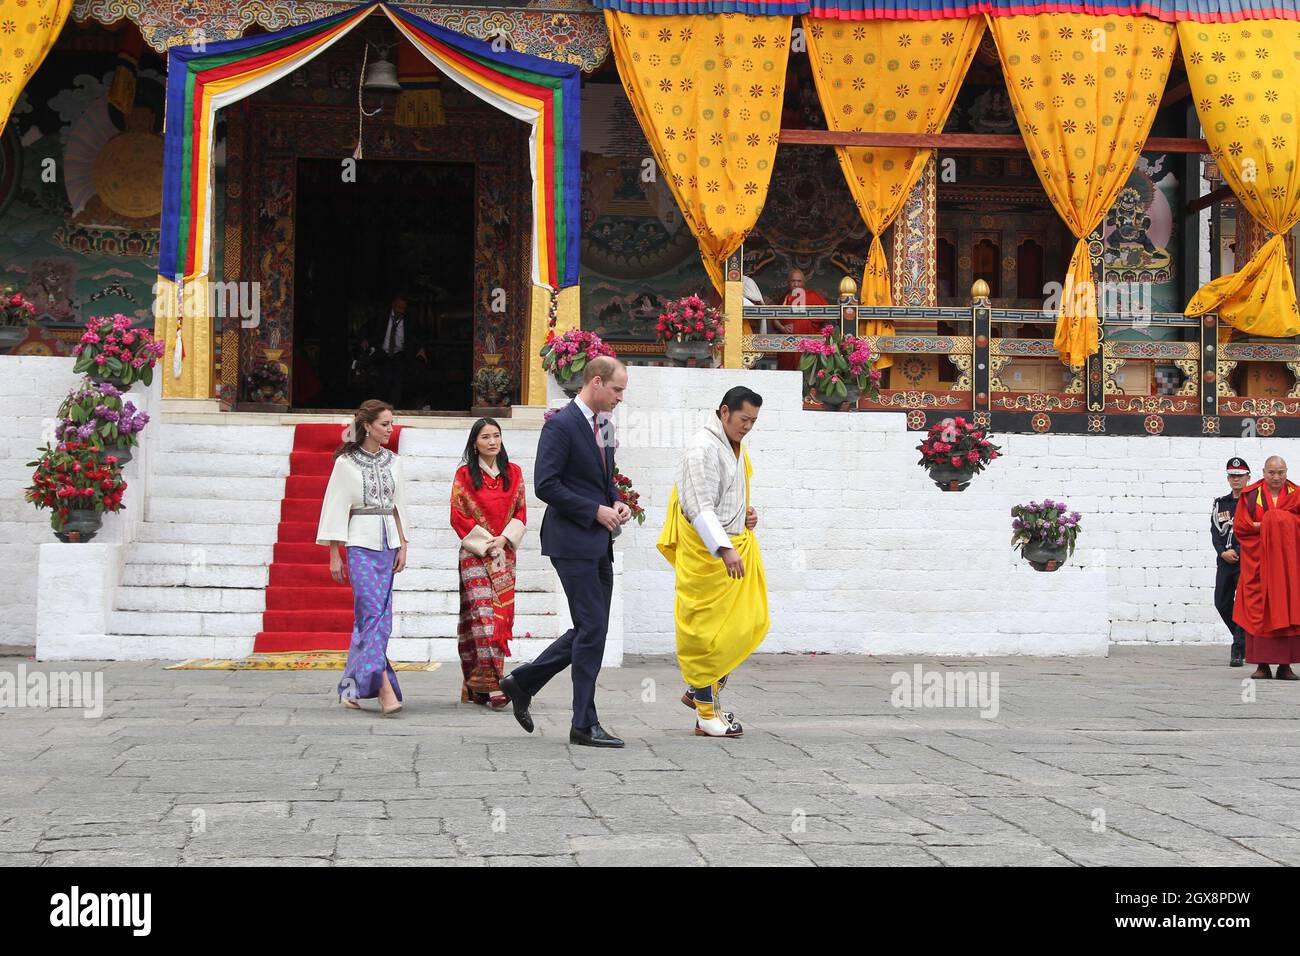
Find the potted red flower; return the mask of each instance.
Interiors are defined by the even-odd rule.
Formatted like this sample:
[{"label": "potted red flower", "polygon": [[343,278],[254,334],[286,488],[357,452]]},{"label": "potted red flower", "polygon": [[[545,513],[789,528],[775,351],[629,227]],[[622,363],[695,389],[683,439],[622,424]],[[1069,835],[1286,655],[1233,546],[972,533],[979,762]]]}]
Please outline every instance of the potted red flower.
[{"label": "potted red flower", "polygon": [[993,460],[1001,456],[1000,449],[989,441],[987,433],[960,417],[946,419],[932,426],[926,438],[917,448],[922,454],[919,464],[927,469],[932,480],[942,491],[964,491],[974,475],[979,473]]},{"label": "potted red flower", "polygon": [[709,306],[698,296],[692,295],[669,302],[658,318],[656,329],[657,340],[664,343],[665,355],[674,365],[685,366],[692,360],[698,365],[711,363],[714,353],[722,347],[725,341],[725,317],[718,309]]},{"label": "potted red flower", "polygon": [[51,512],[51,525],[57,537],[66,543],[87,542],[94,538],[102,524],[102,515],[106,512],[118,512],[123,508],[122,499],[127,486],[117,456],[108,455],[101,460],[96,449],[88,443],[73,441],[61,443],[53,448],[43,446],[41,458],[27,464],[35,469],[32,485],[25,489],[24,499],[40,509],[49,508]]},{"label": "potted red flower", "polygon": [[138,380],[149,386],[152,381],[152,369],[164,352],[164,343],[155,339],[148,330],[132,327],[132,319],[120,313],[110,317],[93,317],[88,321],[85,332],[72,353],[78,357],[73,369],[76,374],[88,374],[95,382],[107,382],[124,391]]},{"label": "potted red flower", "polygon": [[571,330],[557,336],[551,331],[540,353],[544,370],[553,375],[558,385],[571,399],[581,389],[583,382],[583,372],[588,361],[599,356],[616,357],[616,353],[596,333],[579,330]]},{"label": "potted red flower", "polygon": [[27,333],[27,328],[35,323],[37,310],[36,305],[8,285],[0,289],[0,348],[16,345]]}]

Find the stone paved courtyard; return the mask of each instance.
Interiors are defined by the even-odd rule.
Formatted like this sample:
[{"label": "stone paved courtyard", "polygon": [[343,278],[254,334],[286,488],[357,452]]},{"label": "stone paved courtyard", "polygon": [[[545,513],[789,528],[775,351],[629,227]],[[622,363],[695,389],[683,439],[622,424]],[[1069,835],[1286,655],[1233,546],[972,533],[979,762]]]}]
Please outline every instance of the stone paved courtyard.
[{"label": "stone paved courtyard", "polygon": [[[562,675],[534,703],[538,732],[526,737],[509,715],[457,703],[459,666],[400,675],[408,707],[396,719],[344,711],[330,694],[337,672],[167,672],[157,663],[84,664],[104,672],[104,716],[87,720],[79,710],[9,707],[0,716],[0,861],[12,865],[266,864],[275,865],[743,865],[1271,865],[1300,863],[1300,683],[1257,682],[1254,701],[1243,701],[1245,669],[1226,668],[1227,647],[1114,647],[1109,659],[887,659],[766,655],[747,661],[725,696],[748,732],[731,742],[695,738],[673,660],[637,657],[602,674],[598,699],[604,725],[629,741],[625,751],[595,751],[567,744],[569,681]],[[997,715],[984,719],[974,707],[893,707],[891,676],[975,670],[998,679]],[[83,665],[50,665],[5,656],[0,672],[70,670]]]}]

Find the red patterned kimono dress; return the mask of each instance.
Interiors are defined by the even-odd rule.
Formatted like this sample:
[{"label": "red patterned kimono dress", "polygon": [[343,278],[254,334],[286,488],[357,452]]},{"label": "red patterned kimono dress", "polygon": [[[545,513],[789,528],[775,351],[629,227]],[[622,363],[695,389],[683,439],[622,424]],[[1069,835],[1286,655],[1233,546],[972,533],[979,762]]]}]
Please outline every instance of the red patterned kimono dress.
[{"label": "red patterned kimono dress", "polygon": [[[513,463],[508,466],[509,488],[505,488],[501,477],[482,471],[482,487],[475,490],[468,466],[462,465],[456,473],[451,494],[450,522],[461,540],[459,555],[460,607],[458,629],[458,645],[464,680],[462,699],[486,704],[489,694],[497,694],[513,629],[516,549],[526,527],[525,488],[521,469]],[[510,543],[495,560],[485,554],[488,542],[494,537],[504,535]]]}]

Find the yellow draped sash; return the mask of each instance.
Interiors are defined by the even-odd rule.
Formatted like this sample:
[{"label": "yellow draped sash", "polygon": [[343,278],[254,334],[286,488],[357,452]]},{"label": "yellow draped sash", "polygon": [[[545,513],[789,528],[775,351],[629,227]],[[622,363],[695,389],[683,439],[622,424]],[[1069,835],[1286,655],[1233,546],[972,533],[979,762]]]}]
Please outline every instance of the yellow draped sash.
[{"label": "yellow draped sash", "polygon": [[[765,570],[756,536],[748,528],[731,539],[745,565],[745,576],[738,580],[728,576],[724,562],[711,554],[680,507],[675,485],[667,509],[667,519],[656,546],[676,571],[675,620],[678,658],[683,678],[692,687],[710,686],[732,671],[758,648],[770,626]],[[747,505],[752,467],[746,452],[745,463]]]}]

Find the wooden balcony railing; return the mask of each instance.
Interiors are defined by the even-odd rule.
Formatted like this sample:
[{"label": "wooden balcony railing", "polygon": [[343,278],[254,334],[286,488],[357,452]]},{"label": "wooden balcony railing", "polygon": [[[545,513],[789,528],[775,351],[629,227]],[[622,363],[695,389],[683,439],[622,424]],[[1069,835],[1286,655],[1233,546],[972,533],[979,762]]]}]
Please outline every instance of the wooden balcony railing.
[{"label": "wooden balcony railing", "polygon": [[[771,332],[770,321],[808,320],[864,336],[876,354],[892,358],[879,400],[859,402],[858,411],[906,411],[910,427],[920,430],[945,417],[966,415],[996,431],[1080,434],[1158,434],[1245,437],[1300,436],[1300,340],[1241,338],[1220,343],[1221,327],[1215,315],[1193,318],[1177,313],[1103,316],[1100,351],[1079,368],[1061,365],[1052,341],[1056,315],[1039,311],[994,308],[985,297],[974,297],[970,307],[863,307],[847,292],[838,304],[821,306],[745,306],[745,367],[771,367],[780,353],[796,352],[798,340],[809,336]],[[893,335],[865,335],[868,320],[887,321],[896,327]],[[1234,391],[1232,383],[1241,378],[1243,395]]]}]

